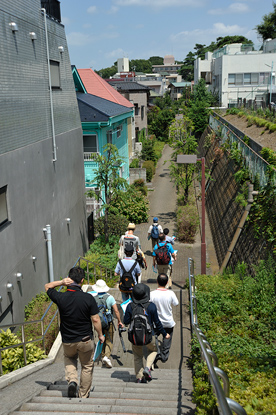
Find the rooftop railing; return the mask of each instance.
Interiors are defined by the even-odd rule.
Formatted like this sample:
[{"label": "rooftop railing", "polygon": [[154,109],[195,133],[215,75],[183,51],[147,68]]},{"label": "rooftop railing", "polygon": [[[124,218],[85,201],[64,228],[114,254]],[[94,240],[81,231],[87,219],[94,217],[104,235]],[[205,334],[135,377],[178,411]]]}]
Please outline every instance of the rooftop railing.
[{"label": "rooftop railing", "polygon": [[[200,345],[202,359],[206,362],[209,374],[209,379],[216,397],[218,409],[220,415],[232,415],[233,412],[239,415],[247,415],[247,414],[243,407],[235,401],[229,398],[230,387],[229,383],[229,379],[226,373],[218,367],[218,359],[216,355],[212,350],[210,344],[198,325],[196,292],[194,270],[194,262],[192,258],[188,258],[189,285],[190,303],[191,322],[193,334],[196,336]],[[223,387],[220,382],[222,379]]]}]

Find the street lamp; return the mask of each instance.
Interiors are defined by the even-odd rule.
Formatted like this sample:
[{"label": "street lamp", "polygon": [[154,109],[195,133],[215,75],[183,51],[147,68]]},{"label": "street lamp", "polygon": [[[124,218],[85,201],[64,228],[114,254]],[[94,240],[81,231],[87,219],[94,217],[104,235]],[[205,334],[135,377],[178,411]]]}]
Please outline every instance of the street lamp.
[{"label": "street lamp", "polygon": [[178,155],[177,158],[177,163],[180,164],[195,164],[198,162],[196,161],[201,161],[202,172],[200,173],[202,174],[201,181],[201,187],[202,193],[201,197],[202,211],[202,219],[201,224],[202,222],[201,231],[201,274],[206,274],[206,252],[205,229],[205,157],[199,158],[198,159],[196,155]]}]

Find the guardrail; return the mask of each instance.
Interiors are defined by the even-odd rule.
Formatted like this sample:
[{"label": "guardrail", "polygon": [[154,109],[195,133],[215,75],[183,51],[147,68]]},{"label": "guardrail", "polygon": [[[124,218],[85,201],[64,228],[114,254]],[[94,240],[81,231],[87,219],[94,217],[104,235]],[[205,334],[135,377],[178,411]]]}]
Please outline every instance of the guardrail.
[{"label": "guardrail", "polygon": [[[3,373],[1,352],[5,350],[19,347],[23,347],[24,365],[27,366],[26,345],[28,344],[38,342],[42,342],[43,349],[45,353],[45,337],[49,330],[49,329],[57,316],[59,326],[59,322],[60,324],[58,309],[56,310],[47,327],[45,327],[44,321],[54,303],[51,302],[44,313],[41,319],[18,323],[13,324],[1,325],[0,328],[4,330],[12,327],[17,328],[21,333],[21,342],[4,347],[0,347],[0,377]],[[94,279],[94,283],[99,278],[104,279],[113,278],[114,271],[104,266],[97,264],[82,257],[79,257],[73,266],[80,265],[81,260],[86,262],[86,275],[88,283],[89,285],[90,281],[90,277]],[[41,336],[35,339],[26,341],[25,337],[25,330],[26,326],[33,324],[37,324],[40,323],[41,327]],[[58,291],[59,291],[63,288],[61,286]],[[91,267],[93,268],[91,271]]]},{"label": "guardrail", "polygon": [[[194,262],[192,258],[188,258],[189,286],[191,318],[192,331],[196,336],[199,342],[200,346],[202,359],[205,360],[208,369],[210,382],[217,400],[217,404],[220,415],[232,415],[233,411],[238,415],[248,415],[241,405],[229,398],[229,393],[230,389],[228,376],[223,370],[218,367],[218,359],[216,355],[212,350],[210,345],[205,336],[198,326],[197,309],[197,303],[195,285],[194,266]],[[221,384],[219,378],[222,380],[223,388]]]},{"label": "guardrail", "polygon": [[[218,114],[214,113],[215,115],[210,114],[209,119],[209,124],[212,129],[220,136],[222,143],[225,143],[228,139],[232,145],[232,143],[236,143],[244,158],[245,163],[249,170],[252,182],[254,182],[257,175],[261,186],[265,186],[268,182],[268,177],[266,174],[267,169],[271,168],[275,170],[272,166],[251,148],[239,137],[238,137]],[[274,177],[274,183],[276,186],[276,180]]]}]

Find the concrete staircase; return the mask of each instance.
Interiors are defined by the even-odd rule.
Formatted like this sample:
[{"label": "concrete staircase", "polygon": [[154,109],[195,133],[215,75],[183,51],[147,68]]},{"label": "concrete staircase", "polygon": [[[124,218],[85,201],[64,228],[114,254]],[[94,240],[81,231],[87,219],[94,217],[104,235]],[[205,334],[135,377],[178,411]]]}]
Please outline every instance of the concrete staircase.
[{"label": "concrete staircase", "polygon": [[108,370],[100,367],[95,367],[94,371],[92,388],[89,399],[72,398],[68,398],[67,393],[67,381],[59,381],[51,385],[46,389],[41,391],[39,396],[33,397],[31,401],[23,404],[18,410],[10,413],[12,415],[28,415],[33,414],[40,415],[50,413],[53,415],[68,415],[73,413],[82,414],[89,413],[91,414],[96,413],[102,415],[106,414],[169,415],[194,414],[195,406],[191,400],[190,379],[185,379],[184,375],[185,371],[176,369],[157,369],[152,372],[153,380],[146,384],[135,384],[134,368],[116,367]]}]

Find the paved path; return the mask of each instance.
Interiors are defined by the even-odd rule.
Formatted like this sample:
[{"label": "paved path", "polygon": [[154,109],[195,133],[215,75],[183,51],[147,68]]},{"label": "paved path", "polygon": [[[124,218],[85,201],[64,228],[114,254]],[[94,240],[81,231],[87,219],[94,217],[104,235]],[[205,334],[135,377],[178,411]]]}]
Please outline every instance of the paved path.
[{"label": "paved path", "polygon": [[[188,274],[188,257],[194,258],[195,264],[195,274],[200,273],[200,234],[198,234],[194,244],[183,244],[176,241],[174,248],[178,250],[178,257],[173,270],[173,289],[179,300],[179,306],[174,309],[174,317],[176,322],[169,361],[164,364],[160,363],[155,376],[159,376],[157,371],[162,369],[173,370],[178,370],[179,378],[185,380],[185,395],[190,396],[192,392],[192,375],[187,363],[190,353],[190,322],[188,306],[188,292],[185,285]],[[148,284],[152,290],[156,288],[156,280],[157,274],[152,272],[151,242],[147,238],[147,232],[154,216],[158,216],[161,226],[170,228],[170,236],[175,233],[176,194],[174,184],[170,181],[169,170],[169,164],[171,149],[166,145],[162,157],[158,163],[155,176],[150,187],[149,196],[150,205],[149,223],[138,225],[135,233],[139,236],[142,248],[146,255],[148,270],[143,270],[142,281]],[[16,408],[22,403],[46,388],[48,384],[64,377],[62,353],[59,353],[56,363],[25,378],[5,388],[0,391],[1,404],[0,415],[6,415]],[[123,352],[118,335],[115,336],[112,358],[114,367],[133,368],[133,357],[130,344],[127,339],[126,333],[123,334],[127,352]],[[207,263],[211,263],[207,270],[208,275],[216,272],[218,268],[207,219],[206,222],[206,235]],[[121,294],[116,288],[109,291],[120,304],[121,300]],[[187,407],[187,413],[194,414],[194,405],[190,403]],[[101,363],[97,363],[95,369],[108,373],[109,369],[101,368]]]}]

